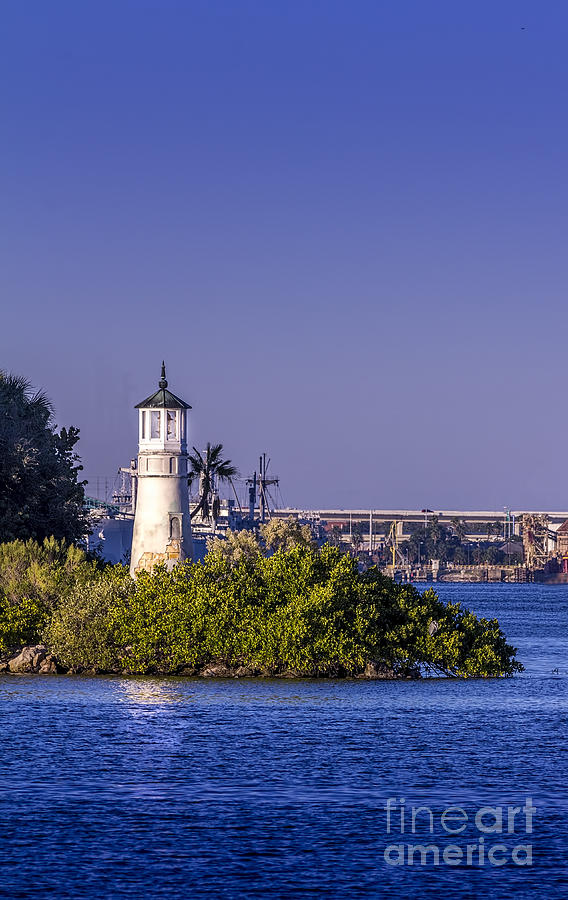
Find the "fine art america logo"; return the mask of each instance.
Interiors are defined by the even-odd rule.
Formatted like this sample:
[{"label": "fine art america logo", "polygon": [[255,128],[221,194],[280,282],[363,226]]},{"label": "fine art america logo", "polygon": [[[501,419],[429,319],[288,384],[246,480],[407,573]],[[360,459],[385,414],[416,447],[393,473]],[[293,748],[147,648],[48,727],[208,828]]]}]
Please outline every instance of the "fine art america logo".
[{"label": "fine art america logo", "polygon": [[386,832],[391,842],[384,848],[384,861],[391,866],[441,865],[454,866],[484,866],[499,867],[507,865],[532,866],[532,844],[533,818],[537,810],[528,796],[522,806],[482,806],[468,812],[461,806],[451,806],[435,811],[428,806],[408,806],[403,798],[388,798],[383,809],[386,814]]}]

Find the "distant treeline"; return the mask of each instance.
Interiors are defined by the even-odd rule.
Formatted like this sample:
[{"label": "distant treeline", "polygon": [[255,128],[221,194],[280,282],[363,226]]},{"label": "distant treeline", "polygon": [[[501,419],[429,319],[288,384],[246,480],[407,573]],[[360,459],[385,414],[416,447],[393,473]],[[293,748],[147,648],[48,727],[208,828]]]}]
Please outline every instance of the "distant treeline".
[{"label": "distant treeline", "polygon": [[[506,565],[523,564],[522,545],[519,538],[499,541],[503,534],[503,524],[497,521],[470,525],[462,519],[455,518],[448,525],[440,523],[438,516],[431,516],[426,526],[413,523],[405,523],[405,533],[410,535],[408,539],[398,542],[398,548],[411,565],[425,564],[434,559],[459,565],[475,564]],[[349,527],[335,528],[330,531],[331,542],[338,546],[350,543],[357,551],[363,544],[364,538],[369,532],[365,523],[358,522]],[[393,523],[375,525],[374,532],[385,536],[388,545],[377,550],[380,564],[390,563],[389,532]],[[470,540],[472,534],[484,536],[479,540]],[[346,539],[350,532],[351,540]]]}]

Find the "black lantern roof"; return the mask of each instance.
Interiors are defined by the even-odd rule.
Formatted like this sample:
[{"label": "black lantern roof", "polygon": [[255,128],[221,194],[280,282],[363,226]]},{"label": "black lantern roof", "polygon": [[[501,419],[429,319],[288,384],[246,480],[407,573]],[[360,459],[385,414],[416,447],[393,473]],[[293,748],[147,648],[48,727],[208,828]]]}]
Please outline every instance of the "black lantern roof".
[{"label": "black lantern roof", "polygon": [[192,409],[190,405],[172,393],[167,389],[168,385],[166,378],[165,363],[162,362],[161,378],[160,378],[158,391],[142,402],[136,405],[135,408],[186,409]]}]

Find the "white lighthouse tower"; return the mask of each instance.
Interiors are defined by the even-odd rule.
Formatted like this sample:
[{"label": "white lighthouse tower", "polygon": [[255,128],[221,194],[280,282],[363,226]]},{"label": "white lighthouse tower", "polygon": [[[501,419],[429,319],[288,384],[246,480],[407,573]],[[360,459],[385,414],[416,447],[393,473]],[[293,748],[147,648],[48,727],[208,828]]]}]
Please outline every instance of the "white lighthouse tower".
[{"label": "white lighthouse tower", "polygon": [[193,558],[188,485],[187,426],[187,411],[192,407],[168,390],[164,362],[162,368],[158,391],[136,406],[139,411],[139,450],[137,470],[137,495],[131,555],[130,573],[133,577],[143,570],[150,571],[156,564],[163,563],[170,569],[179,561]]}]

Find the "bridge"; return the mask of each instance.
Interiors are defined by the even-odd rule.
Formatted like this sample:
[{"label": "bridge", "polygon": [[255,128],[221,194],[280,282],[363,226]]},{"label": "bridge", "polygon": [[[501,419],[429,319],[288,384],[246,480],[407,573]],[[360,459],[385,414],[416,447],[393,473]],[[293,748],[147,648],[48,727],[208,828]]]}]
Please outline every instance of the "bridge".
[{"label": "bridge", "polygon": [[314,519],[343,528],[364,525],[366,532],[377,534],[388,532],[393,522],[397,522],[397,535],[399,540],[403,540],[410,536],[410,526],[427,527],[435,515],[440,524],[449,527],[458,521],[463,522],[467,529],[467,537],[472,540],[487,538],[487,525],[500,526],[496,537],[509,537],[519,533],[519,525],[523,515],[532,515],[547,516],[550,531],[557,531],[568,518],[568,511],[556,511],[516,509],[493,510],[375,509],[338,509],[332,508],[313,510],[295,508],[275,509],[272,514],[280,518],[291,516],[295,518]]}]

